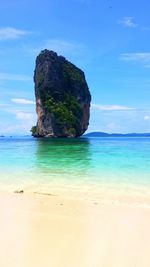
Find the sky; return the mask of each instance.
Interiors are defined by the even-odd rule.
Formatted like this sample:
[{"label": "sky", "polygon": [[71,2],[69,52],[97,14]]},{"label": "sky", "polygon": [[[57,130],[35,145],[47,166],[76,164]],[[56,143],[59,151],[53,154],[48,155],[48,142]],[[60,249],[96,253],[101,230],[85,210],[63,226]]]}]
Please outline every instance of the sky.
[{"label": "sky", "polygon": [[92,97],[90,121],[89,127],[87,132],[96,131],[125,133],[130,132],[150,132],[150,22],[149,18],[150,8],[150,4],[149,0],[136,1],[126,0],[123,1],[117,0],[19,0],[7,0],[1,1],[0,8],[0,135],[15,135],[30,134],[31,127],[36,124],[37,117],[36,115],[33,77],[36,57],[43,49],[53,50],[66,58],[84,71],[86,78]]}]

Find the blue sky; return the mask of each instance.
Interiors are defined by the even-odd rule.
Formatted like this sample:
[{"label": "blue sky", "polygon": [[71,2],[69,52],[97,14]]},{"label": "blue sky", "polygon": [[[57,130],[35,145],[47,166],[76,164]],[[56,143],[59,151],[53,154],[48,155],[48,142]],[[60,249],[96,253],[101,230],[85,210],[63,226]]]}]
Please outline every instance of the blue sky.
[{"label": "blue sky", "polygon": [[99,0],[46,0],[42,1],[36,0],[6,0],[1,3],[0,14],[0,134],[29,134],[30,127],[36,123],[33,75],[36,57],[41,50],[46,48],[57,52],[65,57],[84,70],[86,77],[92,96],[91,114],[90,123],[88,131],[125,132],[150,132],[150,47],[149,43],[150,39],[150,23],[149,16],[150,4],[148,0],[139,1]]}]

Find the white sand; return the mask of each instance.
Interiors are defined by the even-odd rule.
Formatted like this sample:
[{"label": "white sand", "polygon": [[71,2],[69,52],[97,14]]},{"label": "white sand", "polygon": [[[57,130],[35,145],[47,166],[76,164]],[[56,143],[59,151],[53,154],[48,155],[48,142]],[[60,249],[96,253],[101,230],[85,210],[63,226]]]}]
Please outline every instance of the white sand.
[{"label": "white sand", "polygon": [[94,202],[85,200],[73,199],[57,196],[49,196],[30,194],[4,194],[0,193],[0,227],[1,231],[0,236],[0,266],[3,267],[96,267],[150,267],[150,209],[145,207],[137,207],[128,205]]}]

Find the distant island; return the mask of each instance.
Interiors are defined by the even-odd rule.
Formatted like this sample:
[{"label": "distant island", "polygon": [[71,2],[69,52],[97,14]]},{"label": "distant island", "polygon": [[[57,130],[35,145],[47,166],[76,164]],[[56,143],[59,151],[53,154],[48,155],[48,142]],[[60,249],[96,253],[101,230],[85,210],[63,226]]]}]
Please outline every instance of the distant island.
[{"label": "distant island", "polygon": [[90,132],[92,133],[88,133],[83,136],[88,137],[150,137],[150,133],[129,133],[125,134],[117,133],[113,133],[97,132]]}]

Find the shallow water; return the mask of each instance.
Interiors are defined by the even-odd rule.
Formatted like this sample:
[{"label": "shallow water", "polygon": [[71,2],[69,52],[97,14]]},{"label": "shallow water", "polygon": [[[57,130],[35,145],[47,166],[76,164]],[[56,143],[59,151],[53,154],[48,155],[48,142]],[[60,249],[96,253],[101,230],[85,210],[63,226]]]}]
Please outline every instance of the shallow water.
[{"label": "shallow water", "polygon": [[111,186],[129,186],[132,188],[150,188],[150,138],[90,138],[68,139],[35,139],[31,137],[6,137],[4,138],[0,138],[0,190],[12,191],[16,188],[23,188],[28,191],[44,190],[49,191],[52,186],[62,188],[65,186],[69,188],[78,188],[84,186],[89,187],[99,187],[104,185]]}]

